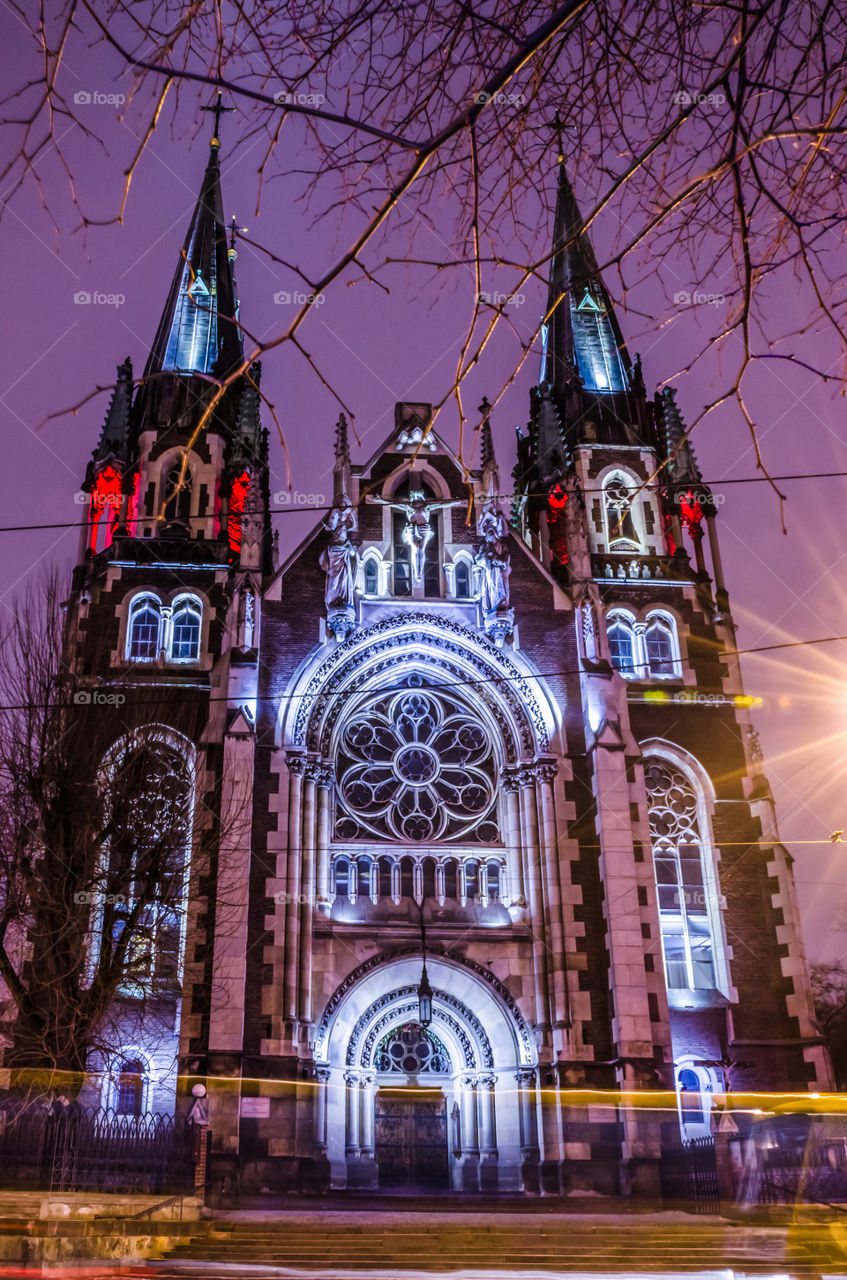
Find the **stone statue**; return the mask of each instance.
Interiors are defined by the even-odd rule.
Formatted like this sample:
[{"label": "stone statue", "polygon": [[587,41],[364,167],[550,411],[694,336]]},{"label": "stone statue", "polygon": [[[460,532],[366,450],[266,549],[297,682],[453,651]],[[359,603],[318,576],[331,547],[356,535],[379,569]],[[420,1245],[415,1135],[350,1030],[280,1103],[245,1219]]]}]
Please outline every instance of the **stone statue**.
[{"label": "stone statue", "polygon": [[255,596],[252,584],[248,578],[242,584],[239,590],[237,621],[237,628],[238,648],[248,652],[253,646],[255,627]]},{"label": "stone statue", "polygon": [[427,546],[436,534],[430,523],[431,514],[439,510],[462,505],[462,500],[436,502],[427,500],[422,490],[411,490],[407,500],[393,501],[370,495],[365,499],[370,503],[390,506],[405,512],[407,522],[402,534],[403,543],[410,548],[413,580],[417,583],[423,582]]},{"label": "stone statue", "polygon": [[319,562],[326,575],[325,590],[325,601],[328,612],[352,608],[354,601],[354,589],[359,560],[359,553],[351,538],[358,528],[356,513],[351,500],[344,494],[333,508],[324,523],[324,527],[330,535],[329,543],[321,554]]},{"label": "stone statue", "polygon": [[475,562],[482,570],[482,605],[484,613],[488,615],[505,612],[510,608],[509,577],[511,572],[510,553],[508,546],[508,525],[501,511],[492,504],[486,504],[478,523],[478,531],[483,541],[476,555]]}]

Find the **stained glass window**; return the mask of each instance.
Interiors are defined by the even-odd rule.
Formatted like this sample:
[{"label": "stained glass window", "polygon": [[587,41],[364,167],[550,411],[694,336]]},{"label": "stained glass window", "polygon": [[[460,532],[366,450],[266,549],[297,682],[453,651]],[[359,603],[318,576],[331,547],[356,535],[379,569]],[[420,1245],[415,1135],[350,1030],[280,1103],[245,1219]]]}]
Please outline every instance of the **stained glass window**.
[{"label": "stained glass window", "polygon": [[673,638],[669,625],[664,619],[655,618],[648,623],[645,635],[645,642],[647,665],[651,677],[671,677],[677,674]]},{"label": "stained glass window", "polygon": [[172,627],[171,658],[175,661],[196,661],[199,656],[201,629],[201,619],[200,606],[193,601],[184,601],[177,604],[173,612]]},{"label": "stained glass window", "polygon": [[634,646],[634,636],[632,628],[626,620],[620,618],[616,618],[609,622],[608,635],[612,665],[625,676],[634,676],[636,672]]},{"label": "stained glass window", "polygon": [[402,691],[373,695],[343,727],[337,763],[339,812],[336,831],[340,838],[355,839],[374,835],[402,842],[426,842],[459,838],[487,843],[497,840],[495,765],[490,737],[478,714],[453,697],[424,685],[422,677],[408,676]]},{"label": "stained glass window", "polygon": [[381,1040],[377,1048],[374,1061],[375,1069],[379,1072],[404,1074],[410,1076],[425,1074],[451,1074],[451,1065],[449,1055],[441,1041],[429,1030],[424,1030],[418,1023],[411,1023],[390,1033]]},{"label": "stained glass window", "polygon": [[150,661],[155,659],[158,651],[161,617],[159,602],[152,597],[142,597],[132,603],[128,633],[127,657],[133,661]]},{"label": "stained glass window", "polygon": [[714,989],[716,984],[711,905],[714,893],[704,872],[704,835],[700,826],[698,790],[687,775],[670,763],[654,757],[644,763],[666,978],[668,989]]},{"label": "stained glass window", "polygon": [[145,1075],[144,1065],[137,1059],[122,1061],[115,1092],[115,1110],[118,1115],[140,1116],[143,1110]]},{"label": "stained glass window", "polygon": [[608,543],[610,551],[637,551],[641,549],[632,514],[633,492],[621,477],[614,476],[605,484],[605,498]]}]

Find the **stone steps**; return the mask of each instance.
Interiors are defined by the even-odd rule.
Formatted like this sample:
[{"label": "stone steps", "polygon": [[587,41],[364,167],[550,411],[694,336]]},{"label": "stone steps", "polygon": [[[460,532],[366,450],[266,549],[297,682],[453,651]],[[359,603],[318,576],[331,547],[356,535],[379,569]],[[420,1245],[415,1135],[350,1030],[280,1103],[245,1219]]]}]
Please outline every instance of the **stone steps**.
[{"label": "stone steps", "polygon": [[284,1213],[277,1222],[237,1223],[216,1222],[206,1237],[179,1245],[166,1255],[166,1260],[289,1267],[305,1271],[450,1271],[469,1270],[634,1272],[737,1270],[746,1274],[786,1273],[796,1276],[846,1270],[844,1256],[836,1256],[826,1227],[784,1230],[708,1225],[638,1226],[630,1223],[602,1224],[532,1222],[528,1224],[430,1222],[426,1224],[346,1223],[287,1221]]}]

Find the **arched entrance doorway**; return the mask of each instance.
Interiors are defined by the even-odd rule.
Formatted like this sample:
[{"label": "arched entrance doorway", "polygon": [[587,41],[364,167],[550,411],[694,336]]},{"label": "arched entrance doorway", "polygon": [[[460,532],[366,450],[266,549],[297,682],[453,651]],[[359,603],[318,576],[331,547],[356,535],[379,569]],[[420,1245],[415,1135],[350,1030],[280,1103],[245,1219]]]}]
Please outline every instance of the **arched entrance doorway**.
[{"label": "arched entrance doorway", "polygon": [[374,959],[349,976],[330,1001],[317,1033],[315,1050],[318,1080],[315,1123],[318,1149],[329,1159],[332,1186],[396,1191],[521,1190],[523,1163],[537,1157],[538,1135],[534,1042],[524,1021],[505,989],[478,965],[429,955],[427,965],[433,990],[433,1018],[426,1030],[417,1022],[420,957],[411,947],[406,954]]},{"label": "arched entrance doorway", "polygon": [[411,1189],[440,1190],[449,1188],[447,1091],[455,1074],[449,1049],[436,1033],[413,1020],[394,1027],[378,1043],[374,1057],[376,1091],[375,1096],[374,1150],[379,1187],[385,1190]]}]

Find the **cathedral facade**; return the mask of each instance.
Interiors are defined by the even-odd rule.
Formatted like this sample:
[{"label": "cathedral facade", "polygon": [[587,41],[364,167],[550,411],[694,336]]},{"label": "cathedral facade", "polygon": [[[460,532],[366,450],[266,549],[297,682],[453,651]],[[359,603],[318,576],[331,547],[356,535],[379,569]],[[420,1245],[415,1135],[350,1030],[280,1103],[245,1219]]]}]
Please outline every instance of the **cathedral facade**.
[{"label": "cathedral facade", "polygon": [[[512,482],[500,482],[487,405],[481,405],[479,466],[467,473],[421,403],[398,403],[392,432],[371,458],[353,461],[344,417],[336,424],[333,506],[283,564],[275,564],[259,366],[244,367],[234,272],[235,246],[227,243],[216,141],[144,377],[123,364],[83,489],[90,496],[68,608],[67,657],[80,691],[120,690],[120,723],[83,706],[106,761],[118,758],[124,728],[145,736],[192,795],[194,829],[185,843],[179,957],[146,1032],[136,1024],[104,1070],[101,1104],[186,1112],[194,1092],[208,1091],[213,1177],[245,1195],[301,1189],[449,1189],[483,1193],[654,1190],[661,1141],[707,1135],[712,1097],[729,1088],[810,1090],[827,1086],[827,1061],[814,1025],[793,882],[741,682],[718,547],[715,504],[699,473],[672,390],[648,397],[638,362],[631,363],[561,164],[540,371]],[[660,1090],[680,1101],[662,1112],[607,1102],[595,1090]]]}]

